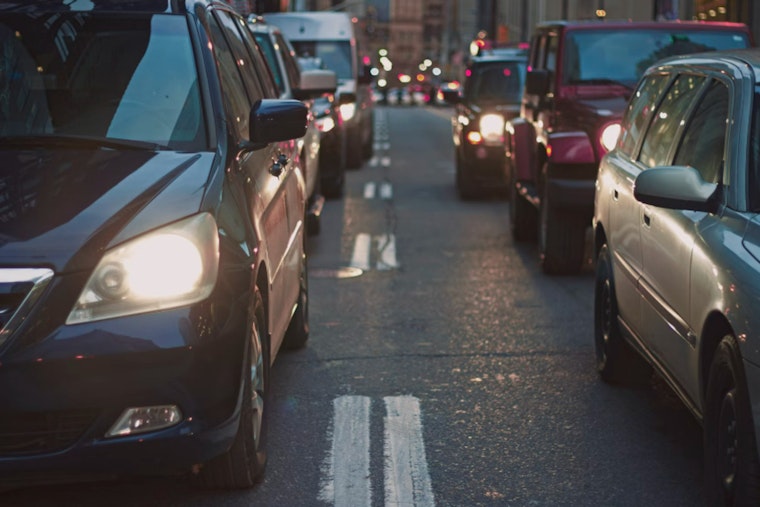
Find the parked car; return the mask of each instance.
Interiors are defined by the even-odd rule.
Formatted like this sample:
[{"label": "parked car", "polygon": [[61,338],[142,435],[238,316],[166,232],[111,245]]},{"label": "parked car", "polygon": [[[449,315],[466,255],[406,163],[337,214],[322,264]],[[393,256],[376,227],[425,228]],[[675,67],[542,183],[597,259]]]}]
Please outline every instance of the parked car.
[{"label": "parked car", "polygon": [[508,170],[515,175],[510,202],[510,221],[512,233],[517,241],[538,239],[540,260],[543,271],[552,274],[573,274],[581,269],[585,259],[586,234],[593,214],[594,183],[600,158],[613,147],[619,131],[620,119],[632,89],[648,66],[666,56],[712,50],[743,48],[751,45],[750,31],[744,24],[700,22],[629,22],[567,21],[539,25],[533,34],[520,117],[508,125],[507,148]]},{"label": "parked car", "polygon": [[[345,185],[346,157],[346,139],[344,123],[340,113],[340,108],[334,94],[325,94],[314,99],[311,105],[311,111],[320,134],[319,164],[322,169],[320,173],[320,186],[322,195],[329,199],[336,199],[343,196]],[[314,57],[298,57],[297,61],[301,69],[305,70],[326,68],[320,58]]]},{"label": "parked car", "polygon": [[505,126],[507,122],[519,116],[522,91],[525,79],[527,58],[522,53],[494,53],[484,52],[481,56],[473,57],[466,69],[462,92],[455,88],[444,89],[444,98],[455,106],[451,120],[453,141],[455,149],[456,187],[461,198],[470,200],[489,192],[507,193],[512,174],[506,169],[505,142]]},{"label": "parked car", "polygon": [[756,505],[760,496],[760,466],[757,436],[760,429],[760,416],[756,409],[760,395],[760,311],[760,187],[757,183],[760,165],[760,51],[744,50],[667,59],[650,68],[638,85],[622,119],[622,133],[615,148],[602,158],[596,181],[594,227],[596,262],[595,303],[595,340],[597,369],[604,381],[633,381],[651,365],[671,386],[703,426],[707,505]]},{"label": "parked car", "polygon": [[370,73],[371,67],[362,62],[358,46],[362,39],[356,35],[356,28],[351,16],[345,12],[307,11],[277,12],[266,14],[265,19],[279,27],[293,45],[298,56],[321,58],[328,69],[335,71],[338,77],[338,85],[337,98],[346,132],[346,167],[354,169],[361,167],[363,160],[371,158],[374,147],[374,105],[371,92],[372,77]]},{"label": "parked car", "polygon": [[312,113],[309,117],[306,135],[298,141],[302,170],[304,175],[308,200],[308,232],[318,233],[320,229],[320,217],[324,202],[320,186],[323,170],[330,178],[335,178],[334,173],[341,168],[327,165],[323,168],[320,164],[321,133],[313,112],[314,101],[327,94],[334,94],[337,88],[337,78],[334,72],[326,69],[317,69],[301,70],[293,48],[277,27],[265,22],[263,17],[251,15],[248,19],[248,24],[266,59],[272,73],[280,98],[303,100]]},{"label": "parked car", "polygon": [[4,2],[0,18],[4,62],[13,62],[13,79],[0,78],[0,291],[3,303],[0,340],[0,483],[4,487],[33,482],[143,474],[188,473],[202,485],[214,488],[252,487],[264,472],[270,366],[282,347],[302,347],[308,339],[308,283],[304,242],[305,190],[295,140],[304,136],[308,110],[301,101],[279,99],[264,59],[243,18],[226,4],[198,0],[130,3],[102,0],[90,2]]}]

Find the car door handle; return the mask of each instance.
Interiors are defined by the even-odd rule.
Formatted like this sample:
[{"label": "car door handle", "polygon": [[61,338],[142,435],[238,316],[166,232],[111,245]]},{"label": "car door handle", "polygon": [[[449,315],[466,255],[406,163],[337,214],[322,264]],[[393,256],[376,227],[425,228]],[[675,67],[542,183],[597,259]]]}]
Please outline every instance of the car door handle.
[{"label": "car door handle", "polygon": [[613,192],[613,198],[614,200],[618,200],[619,196],[619,193],[617,189],[614,189]]},{"label": "car door handle", "polygon": [[648,228],[651,224],[651,219],[649,215],[645,214],[644,213],[643,218],[644,223]]}]

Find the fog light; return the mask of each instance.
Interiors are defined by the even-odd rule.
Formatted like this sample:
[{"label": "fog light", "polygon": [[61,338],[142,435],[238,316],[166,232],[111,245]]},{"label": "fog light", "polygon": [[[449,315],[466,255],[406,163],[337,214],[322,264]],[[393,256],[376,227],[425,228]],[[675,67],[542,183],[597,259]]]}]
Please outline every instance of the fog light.
[{"label": "fog light", "polygon": [[172,426],[178,423],[182,420],[182,414],[179,408],[174,405],[163,405],[159,406],[128,408],[121,415],[117,421],[109,430],[106,434],[106,437],[122,436],[138,434],[154,431]]}]

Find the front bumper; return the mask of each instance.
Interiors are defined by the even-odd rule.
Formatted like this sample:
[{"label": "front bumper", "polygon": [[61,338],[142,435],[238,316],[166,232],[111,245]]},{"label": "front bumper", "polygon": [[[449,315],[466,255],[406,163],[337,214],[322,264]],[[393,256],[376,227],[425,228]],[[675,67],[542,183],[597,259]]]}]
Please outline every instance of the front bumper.
[{"label": "front bumper", "polygon": [[[0,358],[0,484],[54,482],[63,479],[127,475],[147,475],[186,472],[194,465],[206,462],[228,449],[234,439],[239,420],[241,376],[245,344],[245,312],[229,312],[227,322],[230,328],[214,333],[215,321],[210,302],[189,307],[72,326],[61,326],[37,340],[20,340]],[[184,417],[178,424],[161,430],[129,436],[106,438],[106,433],[125,408],[177,404]]]},{"label": "front bumper", "polygon": [[496,146],[474,145],[463,143],[460,149],[460,153],[462,165],[463,177],[471,181],[478,186],[506,188],[508,181],[505,165],[506,161],[504,146],[500,145]]}]

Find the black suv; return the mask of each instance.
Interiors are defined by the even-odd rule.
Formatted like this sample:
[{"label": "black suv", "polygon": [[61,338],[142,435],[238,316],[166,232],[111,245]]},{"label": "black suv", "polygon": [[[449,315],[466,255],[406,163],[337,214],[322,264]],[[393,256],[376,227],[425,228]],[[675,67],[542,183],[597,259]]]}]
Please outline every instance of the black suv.
[{"label": "black suv", "polygon": [[304,239],[305,192],[294,139],[304,136],[308,110],[301,101],[279,99],[264,59],[243,18],[226,4],[196,0],[152,1],[99,0],[95,2],[4,2],[0,18],[3,54],[0,78],[0,429],[0,489],[30,481],[60,481],[83,475],[94,478],[123,475],[191,472],[205,487],[250,488],[264,471],[263,433],[267,426],[269,370],[279,349],[304,346],[308,337],[308,291]]},{"label": "black suv", "polygon": [[445,100],[456,104],[452,122],[452,132],[456,161],[456,186],[461,198],[466,199],[475,198],[487,191],[497,190],[505,193],[509,187],[510,178],[505,166],[506,161],[504,148],[505,126],[509,120],[520,115],[520,103],[526,71],[527,53],[523,50],[506,48],[502,50],[493,50],[472,58],[466,70],[462,93],[458,91],[444,91]]}]

